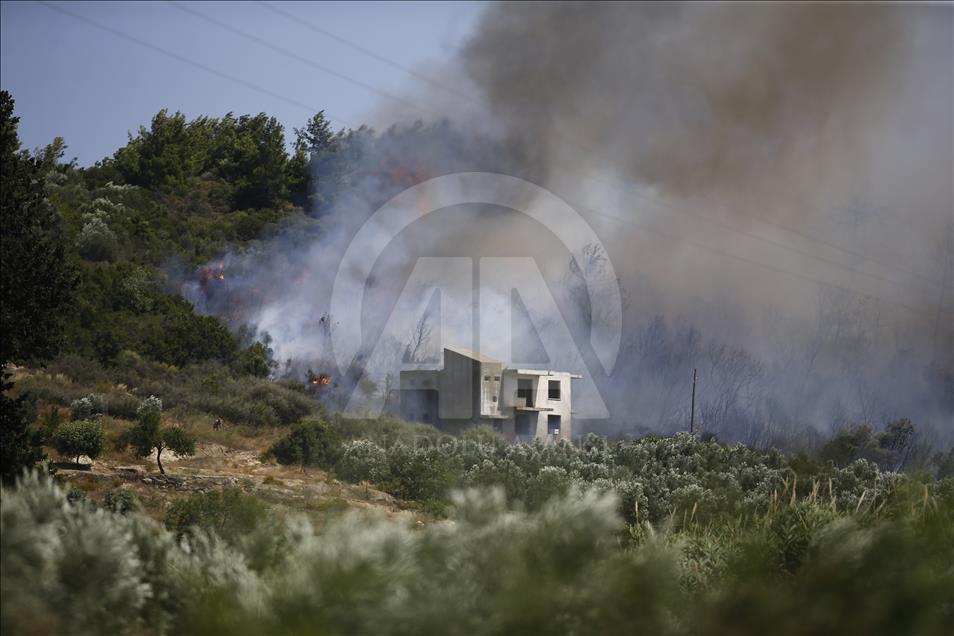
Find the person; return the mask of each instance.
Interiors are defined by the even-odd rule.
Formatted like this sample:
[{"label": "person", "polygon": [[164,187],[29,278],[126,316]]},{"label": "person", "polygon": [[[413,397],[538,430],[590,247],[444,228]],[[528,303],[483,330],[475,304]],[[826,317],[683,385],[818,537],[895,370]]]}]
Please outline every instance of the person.
[{"label": "person", "polygon": [[222,419],[216,418],[213,423],[213,429],[218,431],[221,425],[221,420]]}]

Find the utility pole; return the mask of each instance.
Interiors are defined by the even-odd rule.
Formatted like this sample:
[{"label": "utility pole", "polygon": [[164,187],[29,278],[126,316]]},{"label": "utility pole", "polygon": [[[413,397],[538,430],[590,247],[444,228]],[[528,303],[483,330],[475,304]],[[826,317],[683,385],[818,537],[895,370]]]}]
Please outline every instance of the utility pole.
[{"label": "utility pole", "polygon": [[691,404],[690,427],[690,433],[691,435],[694,431],[695,399],[696,385],[697,369],[694,368],[693,372],[693,376],[691,398]]}]

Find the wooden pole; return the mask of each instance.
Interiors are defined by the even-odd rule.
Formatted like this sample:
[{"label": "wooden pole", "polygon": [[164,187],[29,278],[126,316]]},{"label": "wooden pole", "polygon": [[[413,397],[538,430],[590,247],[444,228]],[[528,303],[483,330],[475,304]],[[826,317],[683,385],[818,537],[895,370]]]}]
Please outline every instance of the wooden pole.
[{"label": "wooden pole", "polygon": [[695,400],[697,370],[694,367],[693,373],[693,377],[691,399],[690,433],[692,434],[694,431]]}]

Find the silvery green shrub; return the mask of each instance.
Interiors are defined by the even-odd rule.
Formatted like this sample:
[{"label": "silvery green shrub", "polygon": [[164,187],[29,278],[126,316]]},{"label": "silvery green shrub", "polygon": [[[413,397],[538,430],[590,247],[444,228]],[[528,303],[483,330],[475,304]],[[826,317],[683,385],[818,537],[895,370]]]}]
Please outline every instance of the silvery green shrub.
[{"label": "silvery green shrub", "polygon": [[369,440],[359,440],[348,441],[343,445],[342,454],[336,466],[336,473],[344,479],[354,482],[366,481],[371,482],[378,482],[386,478],[389,473],[387,452],[382,448]]},{"label": "silvery green shrub", "polygon": [[141,420],[148,419],[158,419],[163,407],[162,400],[154,395],[152,395],[143,400],[137,410],[137,415]]},{"label": "silvery green shrub", "polygon": [[72,420],[90,420],[96,415],[106,414],[107,409],[105,400],[102,396],[95,394],[88,395],[72,401],[70,408]]}]

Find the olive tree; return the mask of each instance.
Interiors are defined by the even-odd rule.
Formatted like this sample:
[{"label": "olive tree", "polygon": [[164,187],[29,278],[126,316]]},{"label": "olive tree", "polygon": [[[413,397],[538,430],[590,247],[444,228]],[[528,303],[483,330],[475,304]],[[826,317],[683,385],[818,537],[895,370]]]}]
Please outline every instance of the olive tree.
[{"label": "olive tree", "polygon": [[96,459],[102,452],[104,445],[105,435],[101,424],[93,421],[81,420],[61,424],[54,432],[50,443],[62,457],[75,458],[77,465],[81,456],[87,456],[91,461]]},{"label": "olive tree", "polygon": [[162,452],[167,449],[179,455],[193,455],[195,451],[195,438],[185,430],[177,426],[161,428],[161,413],[162,403],[160,399],[154,396],[150,396],[142,403],[137,411],[138,421],[134,428],[130,430],[126,439],[127,443],[132,446],[138,457],[148,457],[155,449],[157,464],[161,474],[165,474],[161,459]]}]

